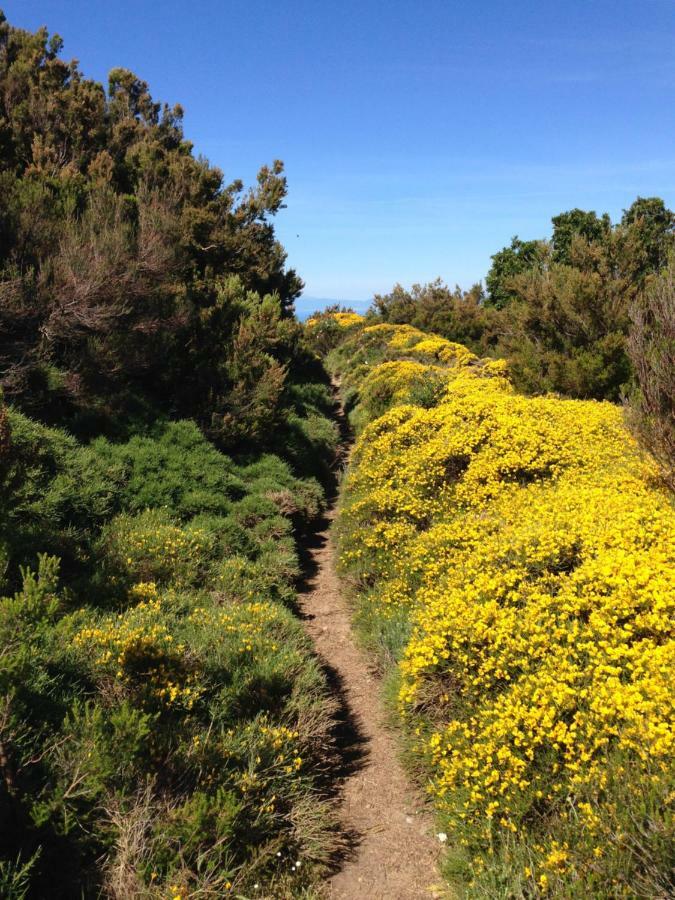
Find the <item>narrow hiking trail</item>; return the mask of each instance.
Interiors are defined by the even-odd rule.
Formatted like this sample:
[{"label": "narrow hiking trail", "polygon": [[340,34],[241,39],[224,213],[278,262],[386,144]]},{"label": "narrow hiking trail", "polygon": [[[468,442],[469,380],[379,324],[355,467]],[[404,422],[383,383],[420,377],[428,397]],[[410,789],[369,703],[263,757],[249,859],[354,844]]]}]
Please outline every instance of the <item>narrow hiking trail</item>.
[{"label": "narrow hiking trail", "polygon": [[[330,527],[335,515],[334,500],[326,515],[322,530],[314,534],[306,550],[306,581],[299,598],[300,612],[341,705],[337,737],[342,762],[341,821],[351,846],[341,867],[326,883],[325,896],[331,900],[410,900],[448,896],[441,886],[437,868],[439,844],[433,829],[433,820],[421,796],[406,776],[399,761],[395,738],[388,728],[382,702],[379,680],[372,665],[356,643],[351,626],[351,612],[334,569]],[[344,440],[338,462],[345,459],[349,446],[344,412],[340,406],[336,412]]]}]

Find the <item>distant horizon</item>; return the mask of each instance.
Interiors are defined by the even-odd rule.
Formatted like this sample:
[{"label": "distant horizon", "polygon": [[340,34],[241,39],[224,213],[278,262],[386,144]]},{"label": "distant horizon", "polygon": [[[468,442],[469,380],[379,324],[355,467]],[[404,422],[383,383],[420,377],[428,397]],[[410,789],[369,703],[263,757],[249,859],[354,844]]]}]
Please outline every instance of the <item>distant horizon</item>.
[{"label": "distant horizon", "polygon": [[337,304],[352,308],[355,312],[364,313],[369,309],[372,304],[372,299],[366,300],[354,300],[335,298],[322,298],[306,295],[304,293],[294,301],[295,312],[298,319],[302,322],[314,312],[320,311]]}]

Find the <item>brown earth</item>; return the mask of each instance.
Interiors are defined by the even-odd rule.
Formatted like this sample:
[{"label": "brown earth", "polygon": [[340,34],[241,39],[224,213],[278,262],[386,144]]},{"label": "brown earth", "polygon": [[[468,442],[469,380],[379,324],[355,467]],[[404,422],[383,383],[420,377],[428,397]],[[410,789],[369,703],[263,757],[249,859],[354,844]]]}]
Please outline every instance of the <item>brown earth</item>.
[{"label": "brown earth", "polygon": [[[410,900],[448,896],[440,884],[437,863],[440,847],[431,816],[421,795],[406,776],[399,761],[395,737],[387,727],[376,669],[356,644],[351,625],[351,613],[334,568],[329,528],[334,516],[334,504],[328,513],[322,530],[314,535],[305,549],[306,580],[299,597],[300,612],[341,706],[336,738],[343,767],[341,791],[341,818],[344,831],[348,836],[349,849],[338,870],[326,881],[324,896],[333,900]],[[344,431],[344,420],[341,408],[337,413]]]}]

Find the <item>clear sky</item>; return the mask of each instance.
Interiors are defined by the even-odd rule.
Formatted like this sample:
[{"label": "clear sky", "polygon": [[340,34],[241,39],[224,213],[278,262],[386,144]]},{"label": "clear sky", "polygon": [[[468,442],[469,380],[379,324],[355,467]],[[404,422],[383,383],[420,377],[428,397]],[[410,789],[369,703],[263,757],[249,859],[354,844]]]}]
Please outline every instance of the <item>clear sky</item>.
[{"label": "clear sky", "polygon": [[259,165],[277,157],[285,160],[289,182],[288,208],[277,217],[278,233],[311,296],[361,300],[400,283],[442,278],[466,286],[484,276],[492,254],[516,235],[526,238],[548,235],[551,215],[576,206],[610,212],[614,219],[638,195],[658,195],[675,207],[675,0],[340,0],[155,0],[0,0],[10,23],[32,29],[43,23],[65,39],[64,56],[78,58],[86,75],[102,80],[112,66],[124,65],[149,82],[155,98],[184,105],[186,136],[229,178],[253,179]]}]

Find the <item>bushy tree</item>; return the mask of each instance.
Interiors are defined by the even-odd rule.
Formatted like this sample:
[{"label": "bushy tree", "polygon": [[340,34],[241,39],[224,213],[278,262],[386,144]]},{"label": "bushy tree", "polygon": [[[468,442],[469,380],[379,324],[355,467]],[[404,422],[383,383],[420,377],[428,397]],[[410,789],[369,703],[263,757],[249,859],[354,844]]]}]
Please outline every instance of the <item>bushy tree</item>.
[{"label": "bushy tree", "polygon": [[636,432],[661,465],[667,483],[675,491],[675,262],[671,262],[662,275],[650,285],[642,298],[631,310],[632,323],[628,343],[629,354],[636,376],[637,384],[630,406],[630,420]]},{"label": "bushy tree", "polygon": [[486,277],[487,296],[485,300],[486,305],[501,309],[508,305],[511,301],[517,297],[512,288],[512,277],[534,269],[540,270],[544,268],[550,256],[550,248],[546,242],[537,240],[527,241],[521,241],[516,235],[512,240],[510,246],[504,248],[492,256],[492,265]]},{"label": "bushy tree", "polygon": [[653,273],[657,273],[667,265],[669,255],[675,245],[675,213],[666,207],[662,199],[657,197],[647,198],[638,197],[630,207],[624,211],[621,221],[621,226],[632,239],[632,252],[638,277],[644,277]]},{"label": "bushy tree", "polygon": [[624,213],[620,223],[613,226],[608,215],[575,209],[554,216],[551,242],[513,240],[511,245],[495,255],[487,280],[489,292],[487,303],[500,309],[494,328],[497,334],[496,352],[509,358],[517,387],[532,392],[553,390],[576,397],[590,397],[617,400],[629,389],[633,374],[627,346],[631,307],[662,269],[675,239],[675,216],[659,198],[639,198]]},{"label": "bushy tree", "polygon": [[586,211],[576,208],[552,217],[553,232],[552,237],[553,258],[555,262],[570,264],[573,243],[576,239],[580,238],[589,243],[599,244],[608,239],[611,232],[611,221],[609,215],[605,214],[599,217],[594,211]]},{"label": "bushy tree", "polygon": [[518,387],[529,392],[557,391],[574,397],[618,399],[630,378],[630,368],[625,347],[628,298],[623,296],[621,282],[589,267],[584,269],[555,263],[545,272],[534,270],[518,276],[514,283],[519,297],[502,314],[499,352],[509,358],[512,375]]},{"label": "bushy tree", "polygon": [[[255,186],[246,190],[239,179],[226,184],[221,171],[194,155],[182,128],[182,109],[155,102],[146,83],[125,68],[112,69],[107,88],[83,76],[76,63],[61,60],[62,40],[42,29],[33,34],[11,26],[0,17],[0,377],[7,396],[34,414],[57,421],[64,415],[93,429],[92,412],[114,420],[135,398],[167,412],[184,412],[209,422],[211,409],[175,409],[181,398],[224,396],[229,386],[214,376],[213,384],[194,383],[194,360],[213,343],[202,323],[219,319],[220,356],[240,357],[248,327],[239,320],[250,313],[237,299],[224,311],[222,283],[235,276],[245,294],[274,297],[276,328],[288,317],[302,284],[295,272],[285,268],[286,254],[274,235],[273,217],[284,205],[286,182],[281,161],[261,167]],[[284,361],[276,361],[277,376],[261,379],[268,386],[266,404],[279,395]],[[242,407],[241,397],[230,405]],[[268,340],[265,353],[277,340]]]}]

